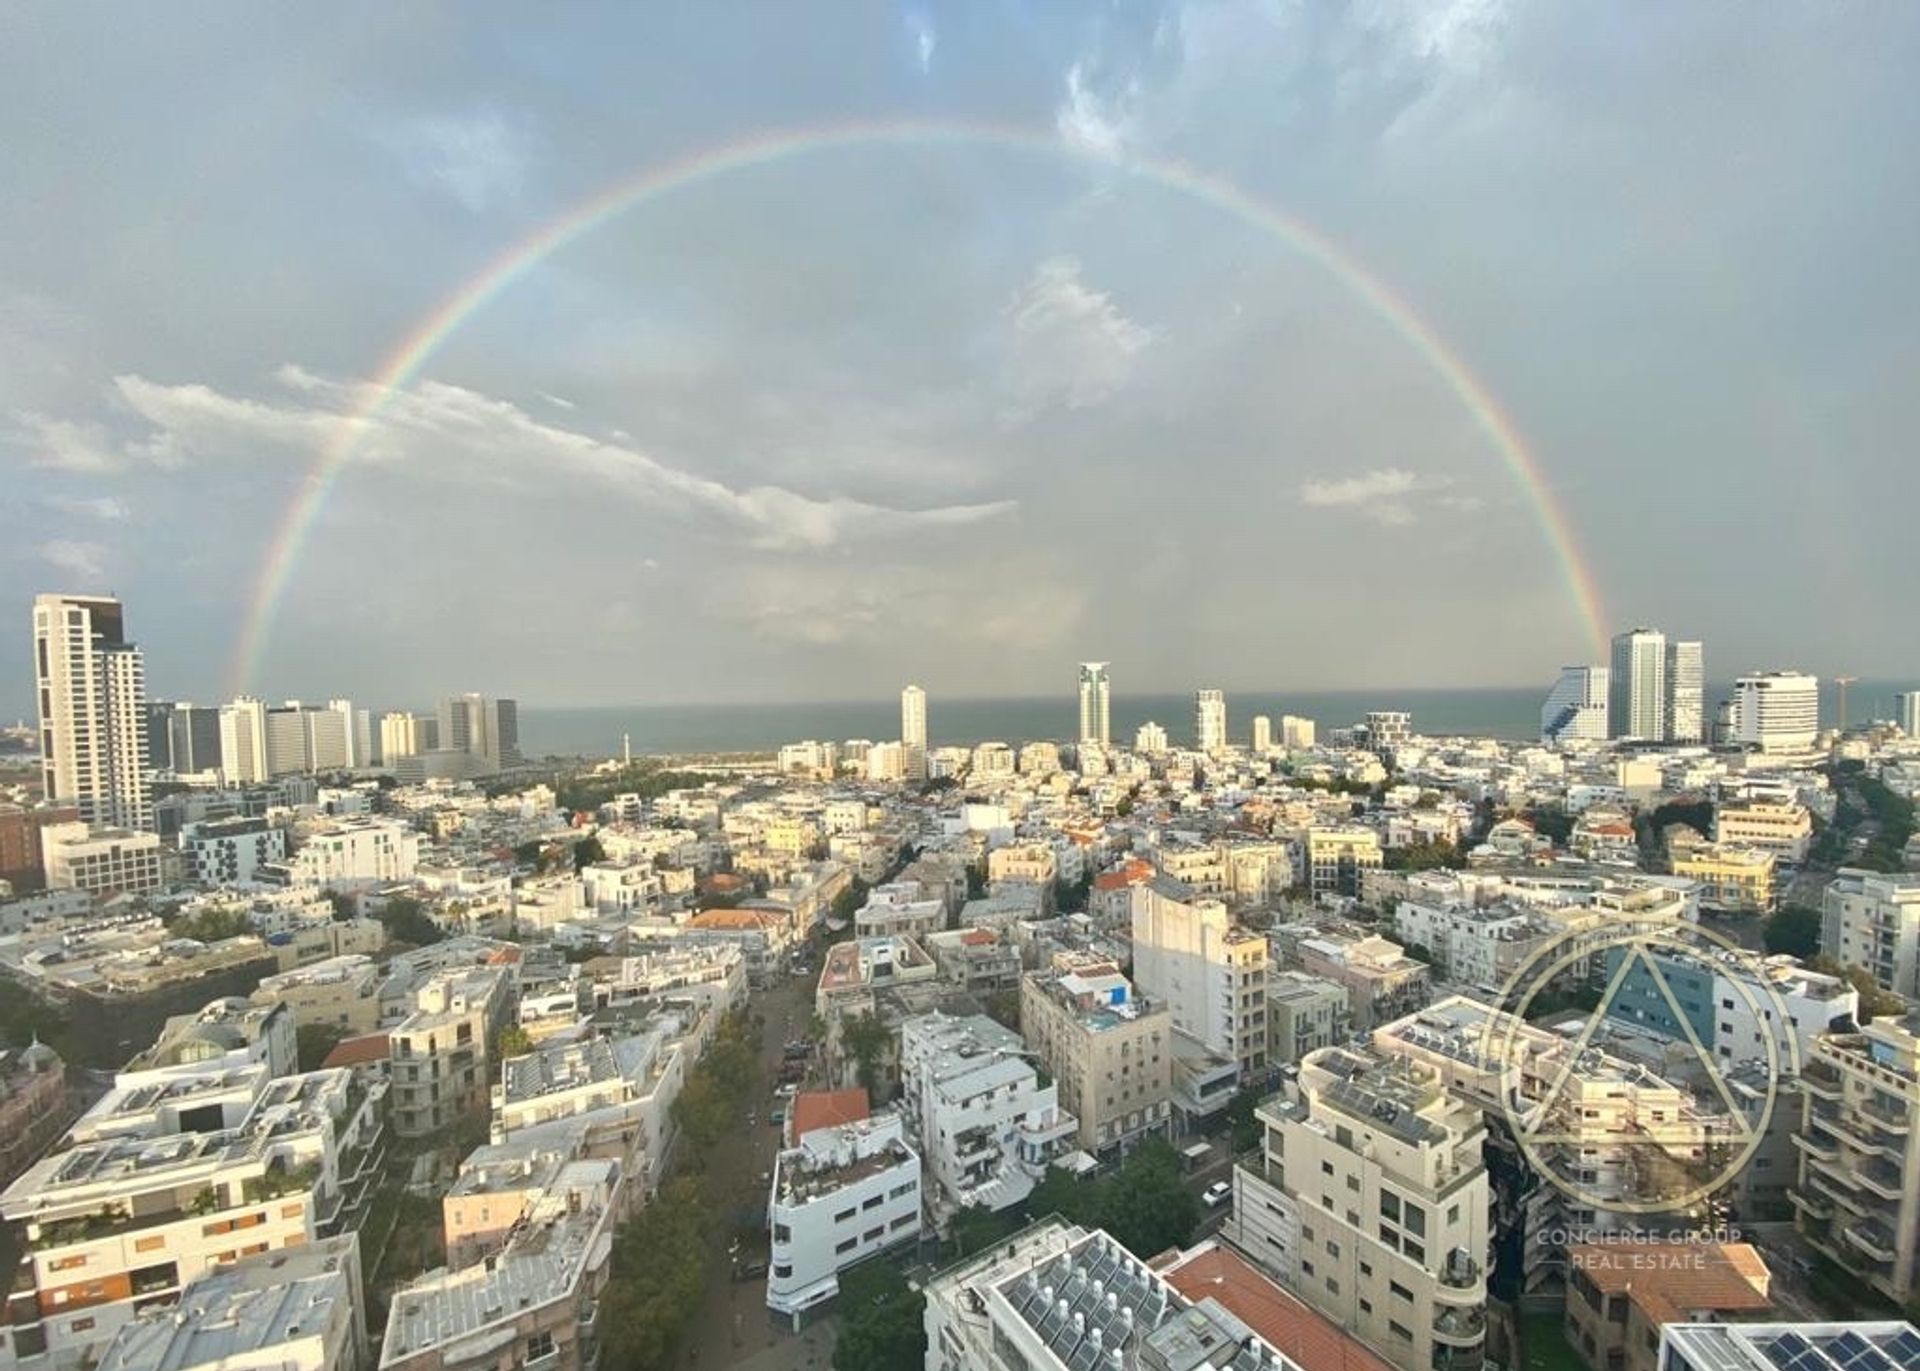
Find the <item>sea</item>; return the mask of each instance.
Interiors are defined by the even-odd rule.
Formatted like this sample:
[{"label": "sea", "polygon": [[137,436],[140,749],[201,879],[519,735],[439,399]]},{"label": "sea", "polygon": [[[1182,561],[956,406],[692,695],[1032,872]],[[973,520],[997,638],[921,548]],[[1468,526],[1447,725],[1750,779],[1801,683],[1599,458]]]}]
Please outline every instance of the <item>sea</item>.
[{"label": "sea", "polygon": [[[626,734],[635,755],[766,752],[796,741],[888,740],[899,737],[899,704],[894,697],[864,701],[648,705],[552,708],[521,700],[519,719],[521,751],[527,756],[618,756]],[[1327,692],[1227,692],[1229,736],[1245,742],[1255,715],[1270,715],[1277,740],[1283,714],[1313,718],[1321,731],[1358,723],[1372,709],[1410,711],[1415,730],[1432,735],[1471,735],[1518,741],[1538,737],[1540,708],[1548,686],[1533,688],[1362,690]],[[933,745],[970,745],[985,741],[1071,740],[1078,732],[1077,697],[1070,691],[1046,697],[949,698],[928,694],[928,731]],[[1129,744],[1138,726],[1152,720],[1163,726],[1176,746],[1192,742],[1195,708],[1191,693],[1114,694],[1111,705],[1112,736],[1117,744]],[[1891,718],[1893,690],[1911,687],[1875,681],[1850,688],[1851,719]],[[1822,681],[1822,715],[1830,723],[1838,718],[1837,692]],[[1707,687],[1708,710],[1731,693],[1731,682]]]}]

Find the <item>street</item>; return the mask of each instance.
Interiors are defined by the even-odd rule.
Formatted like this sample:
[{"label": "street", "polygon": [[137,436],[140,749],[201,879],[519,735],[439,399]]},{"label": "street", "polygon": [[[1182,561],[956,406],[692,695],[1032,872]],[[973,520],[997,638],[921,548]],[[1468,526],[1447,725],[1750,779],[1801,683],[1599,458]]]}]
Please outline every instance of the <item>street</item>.
[{"label": "street", "polygon": [[761,1016],[759,1081],[744,1110],[753,1117],[718,1144],[705,1166],[716,1209],[726,1220],[717,1224],[702,1307],[691,1323],[676,1365],[682,1368],[750,1367],[757,1371],[824,1371],[831,1359],[833,1321],[829,1316],[797,1336],[766,1309],[764,1277],[735,1282],[729,1244],[738,1239],[740,1258],[765,1261],[767,1246],[764,1210],[768,1183],[760,1178],[772,1168],[782,1133],[769,1123],[769,1112],[785,1041],[805,1034],[812,1007],[813,977],[783,977],[773,987],[751,994],[749,1012]]}]

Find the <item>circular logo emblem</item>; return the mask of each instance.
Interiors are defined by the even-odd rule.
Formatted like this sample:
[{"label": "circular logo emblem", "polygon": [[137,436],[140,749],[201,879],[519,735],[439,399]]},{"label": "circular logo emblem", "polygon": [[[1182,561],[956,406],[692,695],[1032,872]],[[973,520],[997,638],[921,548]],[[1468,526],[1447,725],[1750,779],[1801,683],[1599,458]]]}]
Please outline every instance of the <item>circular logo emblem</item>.
[{"label": "circular logo emblem", "polygon": [[[1787,1006],[1757,955],[1693,923],[1657,922],[1575,930],[1554,937],[1528,955],[1507,981],[1500,1002],[1508,1013],[1489,1017],[1482,1057],[1499,1076],[1502,1110],[1519,1147],[1541,1179],[1594,1210],[1643,1215],[1689,1210],[1737,1178],[1766,1139],[1782,1075],[1798,1074],[1798,1048]],[[1655,1049],[1627,1055],[1607,1029],[1623,1031]],[[1580,1006],[1564,1013],[1538,1013],[1562,998]]]}]

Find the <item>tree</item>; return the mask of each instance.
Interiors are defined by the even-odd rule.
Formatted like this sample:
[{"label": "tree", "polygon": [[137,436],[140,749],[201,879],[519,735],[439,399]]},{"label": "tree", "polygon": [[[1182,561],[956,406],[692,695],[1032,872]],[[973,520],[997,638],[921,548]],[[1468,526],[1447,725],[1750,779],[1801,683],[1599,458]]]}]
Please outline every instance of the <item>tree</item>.
[{"label": "tree", "polygon": [[961,1208],[952,1218],[948,1231],[948,1241],[952,1257],[956,1259],[984,1250],[1004,1239],[1020,1225],[1016,1211],[994,1211],[973,1203]]},{"label": "tree", "polygon": [[1383,862],[1389,871],[1418,871],[1446,867],[1460,867],[1466,864],[1457,844],[1443,840],[1436,839],[1407,844],[1386,850]]},{"label": "tree", "polygon": [[1770,954],[1785,954],[1802,958],[1811,957],[1819,952],[1822,917],[1820,911],[1805,906],[1784,905],[1767,919],[1763,935],[1764,950]]},{"label": "tree", "polygon": [[1435,964],[1435,958],[1433,952],[1425,944],[1413,943],[1407,943],[1403,950],[1409,958],[1430,966]]},{"label": "tree", "polygon": [[540,840],[532,839],[517,845],[514,849],[515,858],[522,865],[540,866],[546,845]]},{"label": "tree", "polygon": [[873,1259],[839,1274],[841,1323],[831,1362],[834,1371],[888,1371],[925,1364],[927,1351],[924,1322],[925,1296],[908,1285],[905,1275],[894,1262]]},{"label": "tree", "polygon": [[193,915],[176,920],[170,930],[175,936],[210,943],[251,933],[252,927],[245,913],[237,909],[224,906],[210,906],[199,911]]},{"label": "tree", "polygon": [[534,1043],[525,1028],[517,1024],[511,1024],[503,1027],[497,1034],[493,1048],[493,1056],[496,1061],[526,1055],[533,1050]]},{"label": "tree", "polygon": [[1132,1252],[1143,1259],[1189,1243],[1200,1218],[1198,1201],[1184,1182],[1178,1155],[1170,1143],[1155,1137],[1137,1148],[1107,1185],[1100,1206],[1103,1227]]},{"label": "tree", "polygon": [[606,857],[605,849],[597,836],[589,835],[575,843],[573,850],[574,870],[579,872],[589,865],[605,861]]},{"label": "tree", "polygon": [[837,922],[847,922],[852,920],[855,913],[866,904],[871,887],[863,880],[855,876],[845,888],[833,898],[830,907],[831,918]]},{"label": "tree", "polygon": [[378,918],[385,926],[389,940],[425,947],[443,940],[446,935],[426,914],[420,901],[406,896],[395,896],[388,900],[378,913]]},{"label": "tree", "polygon": [[330,1024],[303,1024],[296,1029],[298,1069],[303,1072],[318,1070],[328,1055],[347,1036],[345,1030]]},{"label": "tree", "polygon": [[1533,825],[1536,833],[1549,839],[1557,845],[1564,846],[1570,838],[1574,822],[1573,817],[1557,806],[1541,806],[1530,811],[1526,816]]},{"label": "tree", "polygon": [[698,1311],[705,1284],[707,1244],[714,1216],[699,1178],[682,1176],[668,1181],[653,1202],[616,1232],[610,1280],[600,1299],[602,1337],[608,1365],[626,1371],[659,1371],[671,1365],[676,1345],[689,1319]]},{"label": "tree", "polygon": [[1263,1127],[1254,1114],[1263,1096],[1261,1091],[1247,1087],[1238,1092],[1227,1107],[1226,1115],[1231,1131],[1231,1145],[1236,1156],[1249,1151],[1259,1143]]},{"label": "tree", "polygon": [[1056,877],[1054,888],[1055,908],[1060,913],[1070,913],[1083,912],[1087,907],[1092,885],[1092,876],[1090,872],[1082,875],[1080,879],[1070,882]]},{"label": "tree", "polygon": [[1877,1017],[1897,1017],[1905,1013],[1908,1004],[1904,998],[1880,987],[1869,971],[1862,967],[1844,965],[1825,955],[1813,957],[1808,964],[1811,969],[1822,973],[1841,977],[1854,987],[1859,995],[1859,1019],[1862,1025]]},{"label": "tree", "polygon": [[891,1042],[891,1035],[876,1016],[870,1013],[846,1017],[840,1023],[841,1048],[856,1061],[857,1080],[867,1090],[870,1100],[878,1102],[880,1071],[883,1056]]}]

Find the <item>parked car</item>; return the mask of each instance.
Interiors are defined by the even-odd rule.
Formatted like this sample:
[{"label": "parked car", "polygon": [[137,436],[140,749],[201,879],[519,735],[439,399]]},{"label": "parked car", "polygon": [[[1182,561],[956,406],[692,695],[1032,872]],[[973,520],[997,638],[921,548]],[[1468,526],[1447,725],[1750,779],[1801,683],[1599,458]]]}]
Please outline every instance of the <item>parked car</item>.
[{"label": "parked car", "polygon": [[1202,1196],[1204,1203],[1209,1207],[1214,1207],[1224,1203],[1231,1197],[1232,1189],[1231,1184],[1226,1181],[1218,1181],[1207,1187]]},{"label": "parked car", "polygon": [[754,1259],[743,1262],[736,1262],[733,1269],[733,1280],[742,1282],[764,1278],[768,1272],[767,1264],[764,1260]]}]

